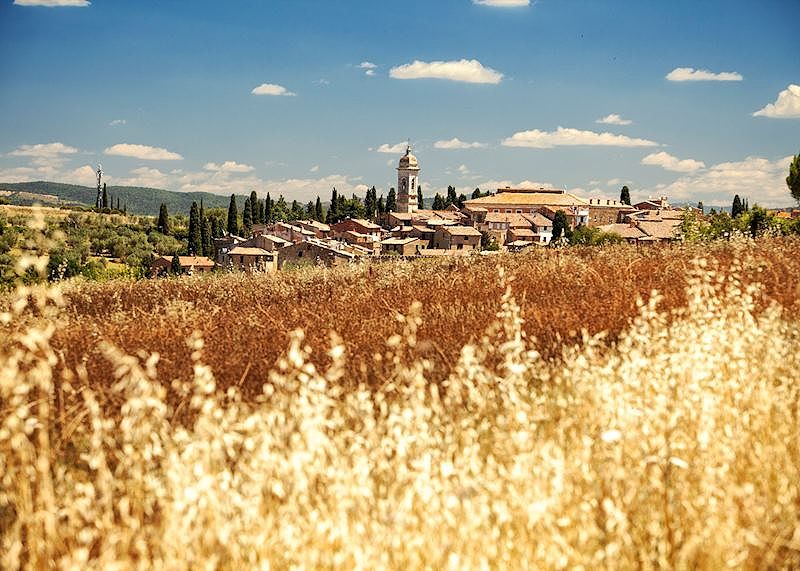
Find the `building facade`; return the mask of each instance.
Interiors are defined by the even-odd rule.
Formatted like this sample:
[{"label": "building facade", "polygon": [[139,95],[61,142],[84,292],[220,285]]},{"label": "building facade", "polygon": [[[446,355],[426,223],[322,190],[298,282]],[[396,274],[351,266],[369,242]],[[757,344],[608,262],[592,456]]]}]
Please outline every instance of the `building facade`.
[{"label": "building facade", "polygon": [[402,213],[410,213],[414,212],[418,209],[417,198],[417,194],[419,182],[419,174],[420,170],[417,159],[411,152],[410,144],[406,150],[406,154],[401,158],[397,169],[398,177],[398,182],[396,204],[396,211]]}]

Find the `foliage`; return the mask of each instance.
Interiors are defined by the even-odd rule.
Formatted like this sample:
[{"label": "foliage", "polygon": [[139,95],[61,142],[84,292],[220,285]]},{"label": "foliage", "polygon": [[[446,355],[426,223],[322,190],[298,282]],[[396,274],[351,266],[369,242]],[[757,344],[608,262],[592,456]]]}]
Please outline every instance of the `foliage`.
[{"label": "foliage", "polygon": [[485,231],[481,231],[481,235],[480,246],[481,250],[488,251],[499,251],[500,247],[496,240],[489,233]]},{"label": "foliage", "polygon": [[563,210],[558,210],[555,214],[553,221],[552,241],[557,243],[562,236],[569,241],[571,234],[571,230],[568,218],[566,214]]},{"label": "foliage", "polygon": [[575,245],[596,246],[612,244],[618,244],[623,241],[622,237],[617,234],[602,231],[597,228],[591,228],[586,226],[580,225],[572,232],[569,238],[570,244]]},{"label": "foliage", "polygon": [[201,223],[198,204],[194,202],[191,207],[189,219],[188,240],[187,250],[189,255],[195,256],[199,256],[203,255],[203,247]]},{"label": "foliage", "polygon": [[737,193],[734,197],[731,210],[731,216],[735,219],[742,215],[745,211],[745,207],[738,194]]},{"label": "foliage", "polygon": [[232,194],[230,198],[230,202],[228,207],[227,218],[227,230],[228,234],[233,235],[238,235],[239,233],[238,211],[236,201],[236,197]]},{"label": "foliage", "polygon": [[625,185],[621,188],[620,197],[620,203],[630,205],[631,203],[630,191],[627,185]]},{"label": "foliage", "polygon": [[[91,279],[108,279],[117,275],[136,276],[144,275],[152,262],[154,254],[170,255],[183,249],[184,245],[173,236],[166,236],[157,230],[155,219],[71,212],[57,217],[49,216],[44,218],[44,231],[50,245],[46,276],[51,281],[81,276]],[[22,255],[21,250],[33,238],[28,226],[32,218],[28,213],[9,216],[0,214],[0,288],[10,286],[14,274],[13,269]],[[186,233],[176,226],[176,234]],[[169,225],[177,224],[173,219]]]},{"label": "foliage", "polygon": [[741,208],[739,215],[735,218],[723,211],[718,212],[712,211],[708,216],[703,216],[691,211],[686,211],[683,215],[679,229],[683,240],[690,242],[734,238],[738,236],[747,236],[754,238],[767,234],[777,235],[800,234],[800,225],[778,219],[763,208],[757,205],[745,211],[740,201]]},{"label": "foliage", "polygon": [[444,197],[440,193],[436,193],[432,205],[432,210],[444,210],[446,207],[446,203]]},{"label": "foliage", "polygon": [[786,179],[786,183],[790,191],[791,196],[800,204],[800,154],[794,156],[792,161],[789,166],[789,173]]},{"label": "foliage", "polygon": [[391,187],[388,193],[386,202],[385,206],[386,212],[392,212],[396,211],[397,206],[396,199],[396,193],[395,188]]},{"label": "foliage", "polygon": [[166,203],[161,203],[159,210],[159,215],[156,227],[158,231],[165,235],[170,235],[170,230],[168,210]]}]

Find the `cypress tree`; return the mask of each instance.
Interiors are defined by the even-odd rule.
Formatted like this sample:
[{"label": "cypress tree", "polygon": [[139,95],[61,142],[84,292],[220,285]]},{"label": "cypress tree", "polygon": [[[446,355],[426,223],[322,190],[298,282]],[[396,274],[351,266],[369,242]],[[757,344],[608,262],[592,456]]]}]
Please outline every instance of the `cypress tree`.
[{"label": "cypress tree", "polygon": [[445,201],[443,197],[440,193],[436,193],[433,201],[432,208],[434,210],[444,210],[446,207]]},{"label": "cypress tree", "polygon": [[213,225],[211,219],[206,219],[202,224],[203,245],[203,249],[204,255],[208,257],[213,259],[214,249],[213,241],[212,237],[213,233]]},{"label": "cypress tree", "polygon": [[258,203],[258,219],[259,223],[263,224],[266,223],[265,214],[264,201],[259,200]]},{"label": "cypress tree", "polygon": [[800,205],[800,154],[794,156],[792,161],[789,166],[789,173],[785,180],[788,188],[793,199],[797,201]]},{"label": "cypress tree", "polygon": [[177,275],[182,274],[182,267],[180,263],[179,257],[177,251],[173,256],[171,263],[171,267],[170,269],[172,274]]},{"label": "cypress tree", "polygon": [[458,196],[456,204],[459,209],[463,209],[465,205],[465,200],[466,202],[467,198],[465,194],[462,193],[458,195]]},{"label": "cypress tree", "polygon": [[553,221],[552,240],[555,241],[562,237],[562,233],[565,238],[569,238],[569,222],[566,213],[562,210],[558,210],[555,215]]},{"label": "cypress tree", "polygon": [[170,231],[169,218],[167,210],[167,207],[165,203],[161,203],[159,211],[159,217],[157,223],[157,230],[165,235],[170,235]]},{"label": "cypress tree", "polygon": [[731,217],[736,218],[743,213],[743,206],[740,198],[738,194],[736,194],[733,200],[731,212]]},{"label": "cypress tree", "polygon": [[327,215],[327,223],[332,224],[338,222],[340,214],[339,215],[338,208],[339,205],[338,194],[335,186],[332,190],[330,204]]},{"label": "cypress tree", "polygon": [[269,193],[268,192],[264,202],[264,222],[269,224],[274,221],[273,214],[273,207],[274,205]]},{"label": "cypress tree", "polygon": [[188,255],[203,255],[202,248],[202,235],[200,225],[199,209],[197,203],[193,202],[190,210],[188,236]]},{"label": "cypress tree", "polygon": [[250,195],[251,220],[252,224],[256,224],[260,222],[258,215],[258,200],[256,192],[253,190]]},{"label": "cypress tree", "polygon": [[445,201],[445,207],[446,207],[452,204],[456,204],[458,200],[455,187],[448,185],[447,194]]},{"label": "cypress tree", "polygon": [[472,199],[480,198],[482,195],[482,194],[479,188],[475,188],[471,196]]},{"label": "cypress tree", "polygon": [[376,208],[378,213],[378,214],[382,214],[386,213],[386,208],[384,198],[382,194],[378,199]]},{"label": "cypress tree", "polygon": [[385,212],[392,212],[396,211],[396,190],[392,187],[389,191],[385,205]]},{"label": "cypress tree", "polygon": [[317,195],[315,204],[314,209],[314,219],[321,222],[324,221],[324,215],[322,207],[321,198]]},{"label": "cypress tree", "polygon": [[109,204],[107,191],[106,187],[106,183],[103,183],[102,200],[102,207],[104,208],[108,208]]},{"label": "cypress tree", "polygon": [[227,217],[227,232],[232,235],[238,235],[238,212],[237,208],[235,195],[232,194],[231,197]]},{"label": "cypress tree", "polygon": [[421,184],[417,186],[417,205],[419,209],[424,209],[424,199],[422,190],[422,186]]},{"label": "cypress tree", "polygon": [[245,237],[249,237],[252,227],[252,210],[251,205],[250,198],[246,198],[244,205],[242,217],[243,230]]},{"label": "cypress tree", "polygon": [[622,187],[620,194],[620,202],[623,204],[630,205],[631,203],[630,193],[629,189],[626,185]]},{"label": "cypress tree", "polygon": [[199,214],[199,220],[201,235],[201,241],[202,255],[209,256],[211,249],[210,245],[211,243],[211,226],[205,215],[202,197],[201,200]]}]

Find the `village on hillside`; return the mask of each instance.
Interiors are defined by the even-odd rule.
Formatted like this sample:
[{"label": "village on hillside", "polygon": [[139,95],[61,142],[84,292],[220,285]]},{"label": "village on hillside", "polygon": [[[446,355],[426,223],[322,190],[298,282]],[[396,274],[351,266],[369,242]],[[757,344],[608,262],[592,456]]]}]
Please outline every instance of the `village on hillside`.
[{"label": "village on hillside", "polygon": [[[462,208],[453,202],[443,209],[425,209],[419,204],[420,164],[409,146],[398,164],[396,206],[392,211],[378,213],[374,221],[361,218],[349,218],[330,224],[311,219],[251,225],[248,237],[229,233],[213,239],[215,258],[193,255],[155,258],[150,274],[157,276],[175,272],[191,274],[208,272],[216,268],[228,270],[269,272],[305,264],[335,266],[366,258],[463,256],[487,250],[521,251],[527,248],[546,246],[578,228],[595,229],[620,241],[638,245],[664,244],[680,239],[680,226],[686,213],[703,216],[702,207],[673,207],[665,196],[630,204],[621,200],[602,198],[584,199],[560,189],[498,188],[495,193],[464,200]],[[785,217],[796,217],[800,212],[780,213]]]}]

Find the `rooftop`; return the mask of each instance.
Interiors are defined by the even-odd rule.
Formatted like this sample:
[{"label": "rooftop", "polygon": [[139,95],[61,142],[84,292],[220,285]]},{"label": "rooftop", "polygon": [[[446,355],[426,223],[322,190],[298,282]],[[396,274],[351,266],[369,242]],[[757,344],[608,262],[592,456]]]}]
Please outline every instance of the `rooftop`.
[{"label": "rooftop", "polygon": [[474,199],[467,200],[465,203],[468,207],[494,205],[523,206],[588,206],[588,201],[563,191],[519,190],[506,189],[501,193]]}]

